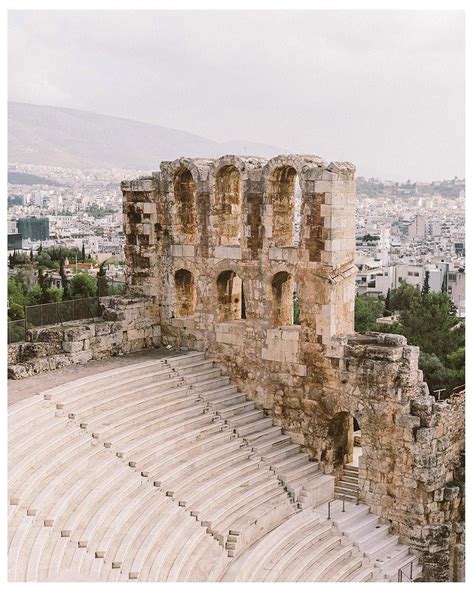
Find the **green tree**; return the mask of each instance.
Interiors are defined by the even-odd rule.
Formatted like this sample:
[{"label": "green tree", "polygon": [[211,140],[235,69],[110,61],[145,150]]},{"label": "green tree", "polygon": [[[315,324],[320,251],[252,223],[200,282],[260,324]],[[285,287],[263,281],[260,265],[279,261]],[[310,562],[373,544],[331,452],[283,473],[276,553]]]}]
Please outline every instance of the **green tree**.
[{"label": "green tree", "polygon": [[72,299],[84,298],[88,298],[96,295],[97,291],[97,284],[96,279],[90,276],[84,272],[79,272],[72,278],[69,284],[70,295]]},{"label": "green tree", "polygon": [[363,332],[377,329],[376,322],[375,324],[376,319],[382,316],[384,312],[385,305],[383,298],[368,296],[356,296],[355,303],[355,330],[358,332]]},{"label": "green tree", "polygon": [[421,351],[419,358],[419,367],[423,372],[424,381],[427,382],[430,392],[440,389],[447,388],[449,381],[449,372],[440,359],[434,354],[428,354]]},{"label": "green tree", "polygon": [[42,267],[49,268],[50,268],[52,263],[52,259],[48,252],[42,252],[37,255],[36,260],[38,265]]},{"label": "green tree", "polygon": [[424,297],[429,293],[430,289],[429,283],[430,273],[429,271],[425,271],[423,286],[421,292],[422,297]]},{"label": "green tree", "polygon": [[464,325],[452,316],[450,299],[446,293],[440,292],[429,292],[422,301],[418,300],[414,302],[412,307],[401,312],[400,322],[403,327],[403,332],[410,344],[417,345],[426,353],[435,353],[443,362],[449,353],[464,345]]},{"label": "green tree", "polygon": [[385,296],[385,301],[384,316],[388,316],[392,314],[391,296],[391,292],[390,288],[388,288],[386,298]]},{"label": "green tree", "polygon": [[63,292],[62,291],[63,296],[63,300],[70,300],[71,296],[70,298],[69,284],[65,271],[64,265],[65,261],[62,257],[59,264],[59,272],[61,281],[61,285]]},{"label": "green tree", "polygon": [[9,321],[10,320],[20,320],[24,318],[24,307],[17,303],[11,303],[9,307],[8,314]]},{"label": "green tree", "polygon": [[23,307],[26,303],[27,299],[26,295],[26,291],[20,282],[19,282],[14,278],[8,278],[8,298],[10,307],[13,305],[17,305]]},{"label": "green tree", "polygon": [[413,286],[402,279],[400,287],[391,291],[390,298],[390,306],[392,311],[401,311],[408,310],[413,306],[421,302],[421,294],[418,286]]},{"label": "green tree", "polygon": [[85,245],[83,241],[82,246],[81,260],[84,262],[86,260]]}]

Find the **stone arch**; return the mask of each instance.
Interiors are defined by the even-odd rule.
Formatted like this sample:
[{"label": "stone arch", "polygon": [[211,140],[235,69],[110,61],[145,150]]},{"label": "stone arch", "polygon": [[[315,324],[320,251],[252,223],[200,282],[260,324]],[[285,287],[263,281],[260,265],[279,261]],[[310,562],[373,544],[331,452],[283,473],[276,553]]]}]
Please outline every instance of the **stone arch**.
[{"label": "stone arch", "polygon": [[286,271],[280,271],[273,276],[272,281],[272,323],[274,327],[288,326],[294,324],[294,311],[293,298],[295,287],[294,277]]},{"label": "stone arch", "polygon": [[217,314],[218,322],[224,322],[242,319],[246,318],[245,298],[242,280],[238,274],[231,270],[225,270],[219,274],[216,281],[217,295]]},{"label": "stone arch", "polygon": [[196,288],[193,274],[186,269],[181,268],[176,271],[174,275],[175,301],[175,314],[176,318],[187,317],[191,316],[195,313],[196,299]]},{"label": "stone arch", "polygon": [[185,167],[181,167],[175,174],[173,179],[178,231],[179,235],[183,238],[185,242],[194,242],[197,233],[196,194],[196,184],[191,171]]},{"label": "stone arch", "polygon": [[330,417],[326,425],[326,443],[322,458],[327,466],[332,467],[332,470],[341,470],[345,464],[351,464],[355,466],[359,466],[359,462],[364,450],[367,445],[367,434],[364,429],[364,409],[361,403],[352,400],[349,406],[341,410],[341,408]]},{"label": "stone arch", "polygon": [[352,460],[353,442],[353,417],[348,411],[340,411],[333,416],[328,426],[328,439],[332,442],[333,456],[333,461],[336,466],[344,465]]},{"label": "stone arch", "polygon": [[[264,170],[265,182],[265,199],[266,203],[273,206],[273,218],[272,222],[273,246],[298,246],[302,243],[309,247],[313,239],[318,237],[320,232],[320,194],[315,193],[315,182],[320,179],[327,164],[324,160],[315,155],[285,155],[275,157],[269,160]],[[285,202],[292,202],[293,210],[285,213]],[[321,245],[319,241],[316,248],[320,250]],[[293,222],[293,233],[289,231]],[[282,234],[281,227],[286,231]],[[277,208],[275,217],[275,203]]]},{"label": "stone arch", "polygon": [[293,246],[295,241],[295,203],[297,176],[298,176],[296,169],[293,166],[283,165],[274,170],[270,182],[268,199],[272,207],[272,244],[276,247],[284,247]]},{"label": "stone arch", "polygon": [[222,245],[238,245],[240,241],[241,229],[241,210],[242,206],[241,177],[241,173],[235,165],[230,164],[219,167],[215,177],[215,187],[214,212],[218,219],[216,231],[216,243]]}]

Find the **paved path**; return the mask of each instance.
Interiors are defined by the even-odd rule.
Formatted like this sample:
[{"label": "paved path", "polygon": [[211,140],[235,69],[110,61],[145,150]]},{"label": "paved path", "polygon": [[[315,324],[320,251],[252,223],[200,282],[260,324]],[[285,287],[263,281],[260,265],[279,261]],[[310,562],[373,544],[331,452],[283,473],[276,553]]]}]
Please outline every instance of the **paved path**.
[{"label": "paved path", "polygon": [[149,349],[121,356],[112,357],[101,360],[93,360],[81,365],[72,365],[53,371],[40,374],[19,380],[8,380],[8,405],[11,405],[36,394],[43,390],[57,386],[89,375],[98,373],[151,359],[155,359],[176,354],[177,350],[173,348],[169,350],[163,347],[161,348]]}]

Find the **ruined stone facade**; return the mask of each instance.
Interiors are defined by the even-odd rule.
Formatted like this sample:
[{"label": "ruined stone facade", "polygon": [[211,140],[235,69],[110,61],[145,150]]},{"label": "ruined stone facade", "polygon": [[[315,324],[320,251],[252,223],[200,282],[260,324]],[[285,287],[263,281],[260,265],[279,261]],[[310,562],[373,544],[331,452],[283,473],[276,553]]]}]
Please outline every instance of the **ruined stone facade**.
[{"label": "ruined stone facade", "polygon": [[355,417],[361,429],[360,498],[409,544],[424,552],[424,578],[433,580],[462,579],[463,553],[463,492],[458,483],[464,447],[464,395],[439,404],[430,396],[418,367],[418,351],[399,336],[376,334],[354,335],[355,169],[351,163],[327,163],[317,156],[279,156],[268,161],[255,157],[224,156],[218,159],[183,159],[162,163],[159,171],[148,177],[123,182],[126,252],[130,272],[129,285],[132,294],[146,299],[160,325],[162,343],[208,352],[225,365],[247,395],[262,405],[284,429],[330,472],[338,472],[352,454],[352,423]]},{"label": "ruined stone facade", "polygon": [[161,329],[154,315],[154,309],[147,300],[127,297],[101,298],[102,317],[91,320],[74,322],[30,329],[27,333],[27,341],[8,345],[8,378],[19,379],[76,364],[85,364],[91,360],[101,359],[120,354],[126,354],[161,344]]}]

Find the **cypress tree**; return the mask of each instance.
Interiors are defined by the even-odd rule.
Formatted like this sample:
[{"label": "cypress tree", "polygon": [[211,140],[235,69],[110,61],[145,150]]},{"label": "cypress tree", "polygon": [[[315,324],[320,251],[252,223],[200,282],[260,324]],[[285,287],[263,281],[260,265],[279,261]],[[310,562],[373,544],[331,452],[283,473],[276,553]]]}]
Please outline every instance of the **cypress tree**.
[{"label": "cypress tree", "polygon": [[428,294],[430,290],[429,283],[430,273],[429,271],[425,271],[423,286],[421,292],[422,297],[424,297]]},{"label": "cypress tree", "polygon": [[69,283],[66,275],[64,266],[65,262],[64,258],[62,257],[61,256],[60,263],[60,267],[59,272],[61,280],[61,286],[63,290],[63,294],[62,299],[65,300],[69,300],[71,299],[69,289]]}]

